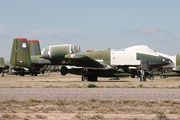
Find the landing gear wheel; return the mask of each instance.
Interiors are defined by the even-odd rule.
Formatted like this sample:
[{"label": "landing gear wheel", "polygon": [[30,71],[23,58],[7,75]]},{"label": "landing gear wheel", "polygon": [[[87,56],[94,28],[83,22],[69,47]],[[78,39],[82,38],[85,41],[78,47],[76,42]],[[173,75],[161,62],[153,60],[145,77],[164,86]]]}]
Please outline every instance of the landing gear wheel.
[{"label": "landing gear wheel", "polygon": [[131,78],[135,78],[135,75],[134,75],[132,76],[131,77]]},{"label": "landing gear wheel", "polygon": [[161,80],[162,79],[166,78],[166,76],[160,76]]},{"label": "landing gear wheel", "polygon": [[82,76],[82,81],[97,81],[97,76]]},{"label": "landing gear wheel", "polygon": [[20,73],[20,76],[24,76],[24,73]]},{"label": "landing gear wheel", "polygon": [[82,76],[82,81],[88,81],[88,76]]},{"label": "landing gear wheel", "polygon": [[146,78],[145,77],[141,77],[140,80],[141,81],[146,81]]},{"label": "landing gear wheel", "polygon": [[154,77],[153,76],[148,78],[151,80],[154,80]]}]

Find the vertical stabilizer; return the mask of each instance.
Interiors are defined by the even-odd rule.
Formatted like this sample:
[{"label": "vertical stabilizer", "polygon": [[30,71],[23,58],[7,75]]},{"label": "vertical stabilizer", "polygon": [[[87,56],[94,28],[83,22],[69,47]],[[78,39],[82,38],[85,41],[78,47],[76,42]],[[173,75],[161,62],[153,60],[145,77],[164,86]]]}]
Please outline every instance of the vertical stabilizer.
[{"label": "vertical stabilizer", "polygon": [[5,68],[6,66],[4,60],[4,58],[2,57],[0,57],[0,68]]},{"label": "vertical stabilizer", "polygon": [[24,67],[29,67],[31,66],[31,62],[29,50],[28,43],[26,38],[15,38],[13,42],[12,51],[11,53],[10,64],[13,65]]},{"label": "vertical stabilizer", "polygon": [[29,40],[28,43],[30,54],[30,56],[39,55],[41,55],[40,47],[39,42],[38,40]]},{"label": "vertical stabilizer", "polygon": [[180,66],[180,55],[178,53],[176,56],[176,66]]}]

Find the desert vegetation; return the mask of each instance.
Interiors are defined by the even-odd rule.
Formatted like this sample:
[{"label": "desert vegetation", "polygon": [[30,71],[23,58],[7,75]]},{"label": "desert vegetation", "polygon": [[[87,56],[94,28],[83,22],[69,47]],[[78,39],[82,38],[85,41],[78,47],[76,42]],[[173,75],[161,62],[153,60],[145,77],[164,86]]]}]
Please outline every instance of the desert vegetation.
[{"label": "desert vegetation", "polygon": [[118,100],[120,101],[112,100],[108,100],[90,99],[85,101],[83,100],[68,99],[46,100],[29,99],[23,101],[13,100],[1,101],[0,104],[0,119],[22,119],[26,120],[35,119],[56,119],[60,118],[65,119],[81,119],[90,120],[88,119],[94,120],[101,119],[105,120],[118,119],[130,119],[134,120],[139,119],[180,119],[180,101],[176,100],[166,100],[156,101],[152,100],[148,101],[140,100]]}]

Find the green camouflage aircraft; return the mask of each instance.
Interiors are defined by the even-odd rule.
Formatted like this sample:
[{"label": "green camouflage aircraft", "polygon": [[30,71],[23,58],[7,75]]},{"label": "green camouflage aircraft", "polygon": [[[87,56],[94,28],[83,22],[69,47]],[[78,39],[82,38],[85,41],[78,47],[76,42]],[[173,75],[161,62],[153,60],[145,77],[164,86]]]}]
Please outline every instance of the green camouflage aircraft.
[{"label": "green camouflage aircraft", "polygon": [[[138,68],[141,72],[141,81],[145,80],[144,74],[144,70],[148,69],[149,68],[155,68],[170,64],[171,60],[165,57],[158,55],[153,51],[152,52],[149,48],[142,46],[138,47],[134,47],[121,50],[106,50],[100,51],[84,52],[80,52],[80,47],[76,45],[67,44],[63,45],[56,45],[47,47],[42,50],[41,55],[37,55],[31,56],[28,53],[28,47],[25,39],[15,38],[13,46],[17,43],[18,49],[17,47],[13,47],[12,52],[12,61],[14,61],[15,62],[11,64],[16,64],[19,66],[23,66],[29,68],[34,66],[51,65],[63,65],[61,69],[61,73],[62,75],[66,75],[68,73],[76,74],[78,75],[82,75],[82,80],[95,81],[97,81],[97,77],[115,77],[132,76],[132,74],[124,72],[125,71],[119,68],[127,68],[131,66],[134,66]],[[65,66],[77,66],[75,67],[71,67],[71,69]],[[22,56],[26,56],[27,57],[22,57]],[[16,58],[15,60],[13,59]]]},{"label": "green camouflage aircraft", "polygon": [[4,76],[5,71],[9,69],[9,66],[5,64],[4,57],[0,57],[0,75],[2,72],[2,76]]},{"label": "green camouflage aircraft", "polygon": [[[12,69],[14,74],[24,76],[25,74],[29,74],[37,76],[42,70],[43,73],[43,68],[44,70],[46,66],[40,65],[33,66],[31,63],[31,56],[41,55],[40,47],[39,42],[38,40],[29,40],[29,41],[25,38],[16,38],[15,40],[14,38],[12,49],[10,63],[10,69]],[[25,64],[24,61],[18,61],[20,60],[26,60]]]},{"label": "green camouflage aircraft", "polygon": [[[162,68],[162,66],[167,65],[171,63],[171,59],[161,56],[157,54],[152,50],[149,47],[142,45],[139,46],[135,46],[124,49],[118,50],[108,50],[100,51],[84,52],[80,52],[73,54],[69,54],[65,55],[65,58],[69,60],[77,66],[82,66],[82,64],[84,64],[83,68],[76,68],[68,69],[64,67],[63,66],[61,72],[64,76],[68,71],[70,73],[83,75],[82,79],[92,79],[96,80],[96,77],[96,76],[107,77],[117,77],[116,74],[120,74],[126,76],[127,76],[127,72],[133,74],[129,68],[132,67],[136,67],[138,74],[140,71],[140,77],[141,75],[140,81],[146,81],[145,74],[145,70],[149,69],[149,70],[157,68]],[[90,78],[94,76],[95,76],[94,78]],[[121,73],[116,73],[116,72],[120,72]]]},{"label": "green camouflage aircraft", "polygon": [[[74,60],[68,58],[67,59],[65,55],[74,54],[80,52],[80,47],[76,45],[69,45],[71,44],[64,45],[60,45],[50,46],[42,50],[42,55],[34,55],[30,56],[29,51],[28,53],[29,50],[27,42],[27,39],[23,38],[15,38],[13,44],[11,56],[10,64],[21,67],[23,67],[31,69],[41,67],[44,65],[63,65],[78,66],[82,67],[81,71],[85,71],[86,74],[87,72],[86,70],[92,71],[94,73],[88,72],[88,78],[85,75],[83,75],[83,80],[87,79],[93,81],[93,80],[97,80],[97,76],[103,77],[107,77],[112,76],[112,77],[117,76],[119,77],[124,76],[129,76],[132,74],[126,73],[125,73],[122,71],[115,69],[107,69],[105,64],[99,62],[88,57],[78,59]],[[77,69],[74,70],[77,71]],[[66,71],[61,71],[64,72]],[[108,76],[107,74],[108,72]]]}]

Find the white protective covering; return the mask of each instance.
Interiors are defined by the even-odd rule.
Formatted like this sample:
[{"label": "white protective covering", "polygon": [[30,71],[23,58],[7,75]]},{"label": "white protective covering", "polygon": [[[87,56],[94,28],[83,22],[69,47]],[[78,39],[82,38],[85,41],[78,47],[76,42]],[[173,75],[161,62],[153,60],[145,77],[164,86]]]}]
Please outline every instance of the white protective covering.
[{"label": "white protective covering", "polygon": [[139,46],[134,46],[121,50],[111,50],[111,65],[122,65],[122,66],[126,65],[130,65],[134,66],[136,65],[140,65],[140,60],[137,60],[137,53],[147,54],[150,55],[159,56],[159,55],[147,46],[143,45],[137,45]]}]

